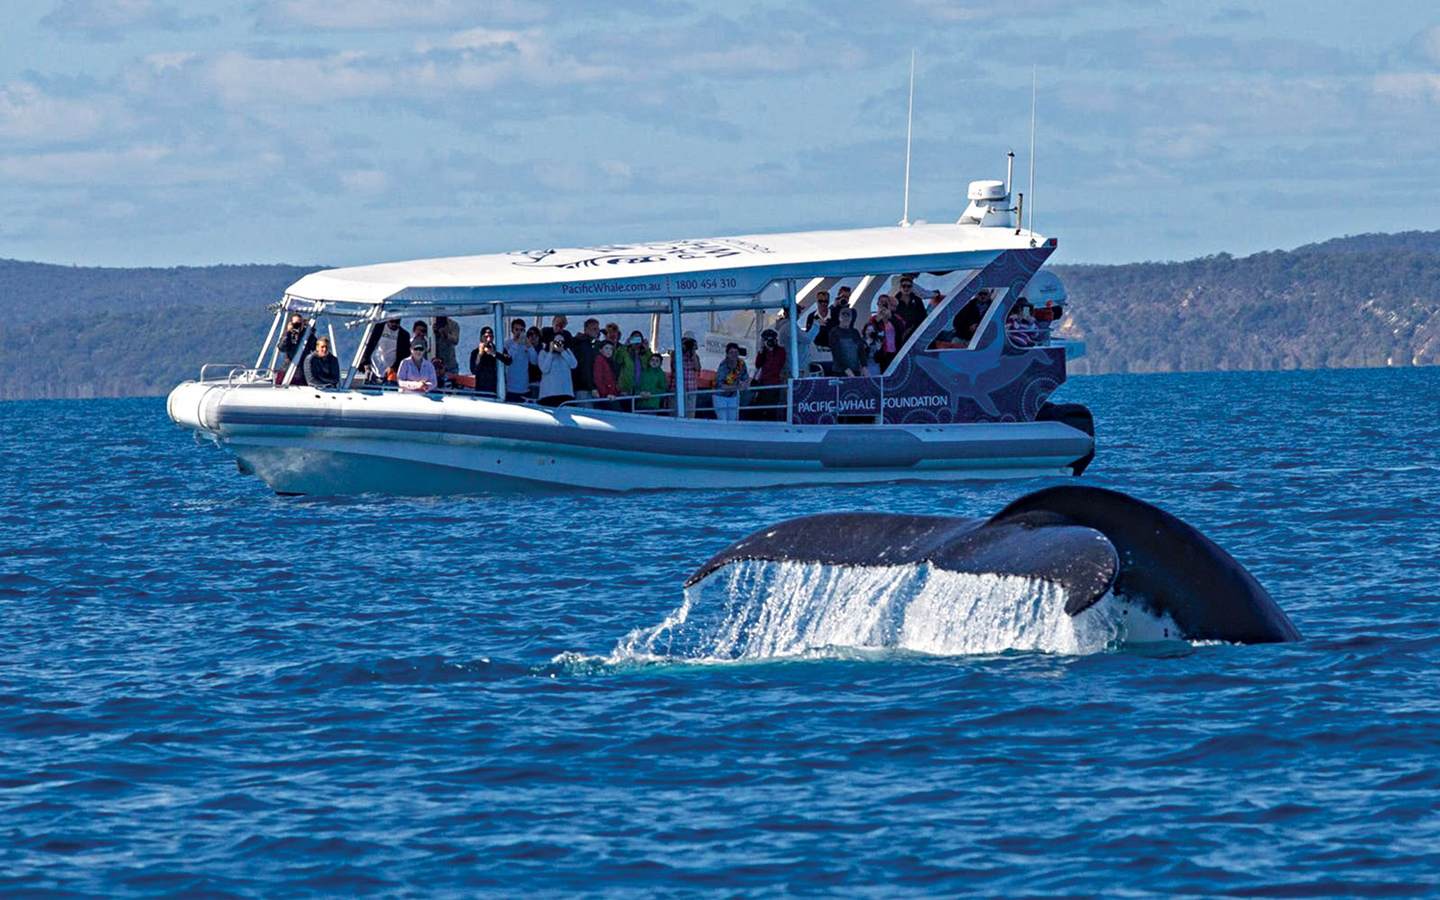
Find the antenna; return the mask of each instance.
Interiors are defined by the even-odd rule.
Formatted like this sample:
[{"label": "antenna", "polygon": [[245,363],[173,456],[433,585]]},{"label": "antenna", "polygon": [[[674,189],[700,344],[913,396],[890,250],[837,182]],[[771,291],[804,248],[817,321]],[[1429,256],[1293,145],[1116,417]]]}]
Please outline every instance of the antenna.
[{"label": "antenna", "polygon": [[1029,171],[1030,219],[1029,229],[1033,237],[1034,232],[1033,217],[1034,203],[1033,199],[1034,187],[1035,153],[1036,107],[1038,76],[1038,66],[1032,66],[1032,111]]},{"label": "antenna", "polygon": [[913,122],[913,108],[916,52],[912,47],[912,54],[910,70],[909,109],[907,116],[906,162],[905,171],[904,200],[902,218],[898,224],[902,227],[909,227],[908,212],[911,160],[911,146]]}]

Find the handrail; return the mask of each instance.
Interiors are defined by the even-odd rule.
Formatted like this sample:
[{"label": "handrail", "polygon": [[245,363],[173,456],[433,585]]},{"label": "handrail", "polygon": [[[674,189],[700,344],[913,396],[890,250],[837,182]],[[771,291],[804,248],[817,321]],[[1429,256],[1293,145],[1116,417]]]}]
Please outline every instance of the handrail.
[{"label": "handrail", "polygon": [[201,382],[207,381],[207,370],[214,368],[227,368],[227,380],[233,374],[236,369],[244,370],[247,367],[242,363],[230,363],[208,363],[202,364],[198,380]]}]

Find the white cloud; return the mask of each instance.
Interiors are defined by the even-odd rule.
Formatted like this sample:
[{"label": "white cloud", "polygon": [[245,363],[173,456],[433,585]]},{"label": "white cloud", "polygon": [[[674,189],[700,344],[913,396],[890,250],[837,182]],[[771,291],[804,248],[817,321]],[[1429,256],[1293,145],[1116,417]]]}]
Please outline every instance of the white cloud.
[{"label": "white cloud", "polygon": [[256,9],[257,21],[262,29],[274,31],[317,30],[329,31],[420,30],[449,27],[465,27],[534,22],[546,15],[544,4],[522,0],[260,0]]},{"label": "white cloud", "polygon": [[50,185],[84,185],[122,181],[140,172],[152,170],[171,155],[170,148],[154,145],[136,145],[119,150],[96,150],[55,152],[16,156],[0,157],[0,177],[19,182]]},{"label": "white cloud", "polygon": [[17,82],[0,87],[0,139],[25,143],[41,144],[60,143],[87,139],[97,135],[106,124],[107,114],[96,102],[50,95],[33,83]]},{"label": "white cloud", "polygon": [[1383,97],[1408,101],[1423,100],[1440,101],[1440,73],[1432,72],[1399,72],[1381,74],[1374,78],[1372,83],[1375,93]]},{"label": "white cloud", "polygon": [[1411,48],[1414,55],[1422,61],[1433,65],[1440,66],[1440,24],[1429,28],[1417,35],[1412,42]]},{"label": "white cloud", "polygon": [[361,169],[341,173],[340,178],[341,185],[347,192],[368,195],[375,195],[383,192],[389,185],[389,179],[385,172],[375,169]]},{"label": "white cloud", "polygon": [[116,40],[122,32],[137,30],[159,30],[176,31],[205,27],[217,24],[215,17],[183,17],[176,5],[150,0],[62,0],[59,6],[40,20],[42,25],[62,33],[78,34],[96,40]]}]

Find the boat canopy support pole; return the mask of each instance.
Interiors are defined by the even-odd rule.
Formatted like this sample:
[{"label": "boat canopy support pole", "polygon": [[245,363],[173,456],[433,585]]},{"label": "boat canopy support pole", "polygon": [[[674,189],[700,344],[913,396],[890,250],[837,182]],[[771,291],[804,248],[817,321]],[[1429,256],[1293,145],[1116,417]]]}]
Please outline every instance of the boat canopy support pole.
[{"label": "boat canopy support pole", "polygon": [[[798,310],[794,279],[785,279],[785,292],[786,314],[789,326],[787,330],[788,337],[786,350],[789,367],[789,378],[793,380],[799,377],[798,333],[800,326],[798,320]],[[787,411],[787,422],[789,417]]]},{"label": "boat canopy support pole", "polygon": [[499,355],[504,352],[504,345],[508,332],[505,326],[504,303],[495,303],[493,309],[493,323],[494,339],[496,343],[496,351],[494,364],[496,368],[496,400],[504,401],[508,389],[507,376],[504,364]]},{"label": "boat canopy support pole", "polygon": [[375,317],[379,311],[378,306],[371,314],[372,319],[363,330],[351,364],[340,387],[345,390],[351,390],[355,377],[359,369],[365,362],[363,355],[370,342],[375,329],[381,327],[381,320]]},{"label": "boat canopy support pole", "polygon": [[277,331],[287,312],[283,305],[278,309],[265,342],[262,346],[256,360],[255,367],[258,371],[264,363],[267,351],[273,350],[278,353],[277,342],[278,338]]},{"label": "boat canopy support pole", "polygon": [[683,350],[682,300],[674,296],[670,300],[671,308],[673,349],[672,360],[672,371],[674,378],[676,419],[683,419],[687,416]]}]

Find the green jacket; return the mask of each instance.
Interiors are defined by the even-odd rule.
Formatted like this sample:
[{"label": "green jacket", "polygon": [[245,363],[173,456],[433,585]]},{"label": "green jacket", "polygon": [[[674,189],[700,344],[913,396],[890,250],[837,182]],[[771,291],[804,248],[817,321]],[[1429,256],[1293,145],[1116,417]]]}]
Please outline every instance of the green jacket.
[{"label": "green jacket", "polygon": [[618,349],[614,356],[619,360],[620,368],[617,377],[617,386],[621,395],[631,395],[639,392],[637,373],[637,367],[640,374],[644,373],[651,355],[651,351],[643,349],[639,350],[640,360],[640,366],[635,365],[634,355],[628,345]]},{"label": "green jacket", "polygon": [[647,367],[642,371],[636,392],[649,392],[652,396],[648,398],[635,400],[636,407],[646,409],[659,409],[668,389],[668,383],[663,369],[651,368]]}]

